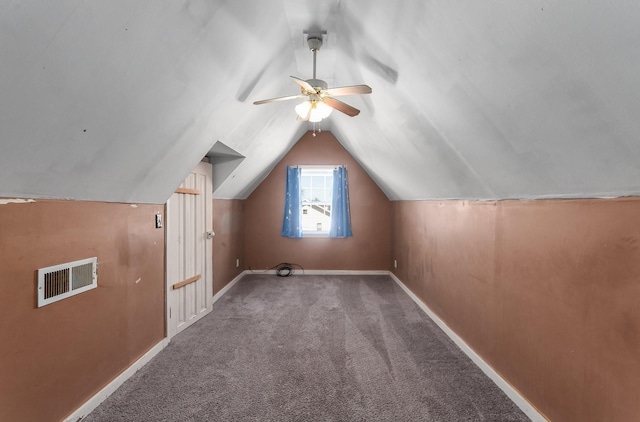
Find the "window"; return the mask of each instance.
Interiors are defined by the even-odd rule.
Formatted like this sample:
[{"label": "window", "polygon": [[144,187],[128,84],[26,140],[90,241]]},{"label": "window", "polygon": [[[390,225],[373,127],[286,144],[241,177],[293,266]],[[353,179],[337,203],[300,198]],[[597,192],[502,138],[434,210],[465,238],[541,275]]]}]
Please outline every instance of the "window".
[{"label": "window", "polygon": [[331,211],[332,199],[333,171],[333,167],[301,167],[301,178],[300,182],[301,196],[302,217],[301,221],[303,234],[328,234],[331,226]]},{"label": "window", "polygon": [[281,236],[296,238],[312,235],[327,235],[333,238],[343,238],[352,236],[350,220],[347,175],[346,166],[331,167],[327,166],[287,166],[286,171],[285,203]]}]

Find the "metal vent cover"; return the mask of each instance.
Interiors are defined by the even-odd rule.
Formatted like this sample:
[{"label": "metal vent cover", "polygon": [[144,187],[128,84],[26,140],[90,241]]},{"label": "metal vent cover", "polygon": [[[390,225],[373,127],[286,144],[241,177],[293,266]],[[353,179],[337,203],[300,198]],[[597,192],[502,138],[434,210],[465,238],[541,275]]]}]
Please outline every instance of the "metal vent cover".
[{"label": "metal vent cover", "polygon": [[92,289],[97,288],[97,257],[90,258],[44,268],[38,269],[38,297],[37,306],[41,307]]}]

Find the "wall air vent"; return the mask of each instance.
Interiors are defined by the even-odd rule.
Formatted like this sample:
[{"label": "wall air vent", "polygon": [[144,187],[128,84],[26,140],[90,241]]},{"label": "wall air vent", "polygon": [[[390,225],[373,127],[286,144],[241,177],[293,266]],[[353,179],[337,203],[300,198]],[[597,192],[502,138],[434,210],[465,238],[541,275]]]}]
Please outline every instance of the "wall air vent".
[{"label": "wall air vent", "polygon": [[86,259],[44,268],[38,270],[38,302],[37,306],[41,307],[72,296],[95,288],[97,287],[97,257]]}]

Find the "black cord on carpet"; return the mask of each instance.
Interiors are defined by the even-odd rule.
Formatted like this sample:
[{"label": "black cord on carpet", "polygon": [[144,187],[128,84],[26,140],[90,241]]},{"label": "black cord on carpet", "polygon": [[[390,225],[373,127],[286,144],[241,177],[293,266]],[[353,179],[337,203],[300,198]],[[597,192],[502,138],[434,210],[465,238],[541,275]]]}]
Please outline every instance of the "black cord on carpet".
[{"label": "black cord on carpet", "polygon": [[295,274],[295,267],[299,267],[302,271],[304,276],[304,269],[301,265],[293,263],[288,263],[284,262],[276,265],[264,271],[260,271],[252,270],[249,266],[249,270],[253,273],[263,274],[271,270],[275,270],[278,277],[286,277],[291,276]]}]

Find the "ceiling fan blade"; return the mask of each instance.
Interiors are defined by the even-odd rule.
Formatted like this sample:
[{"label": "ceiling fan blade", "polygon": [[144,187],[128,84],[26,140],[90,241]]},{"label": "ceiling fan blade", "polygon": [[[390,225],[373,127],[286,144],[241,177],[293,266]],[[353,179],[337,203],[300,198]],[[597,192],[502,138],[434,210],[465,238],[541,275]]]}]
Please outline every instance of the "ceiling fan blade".
[{"label": "ceiling fan blade", "polygon": [[280,97],[256,101],[252,104],[257,105],[264,104],[268,103],[284,101],[301,98],[306,98],[306,96],[304,95],[293,95],[295,96],[290,96]]},{"label": "ceiling fan blade", "polygon": [[290,76],[303,90],[304,92],[315,93],[316,93],[316,91],[309,83],[304,80],[301,79],[294,76]]},{"label": "ceiling fan blade", "polygon": [[325,98],[324,100],[325,104],[335,109],[352,117],[357,116],[361,111],[343,102],[332,98]]},{"label": "ceiling fan blade", "polygon": [[325,91],[331,96],[359,95],[360,94],[370,94],[373,90],[367,85],[353,85],[355,86],[350,86],[330,88]]}]

